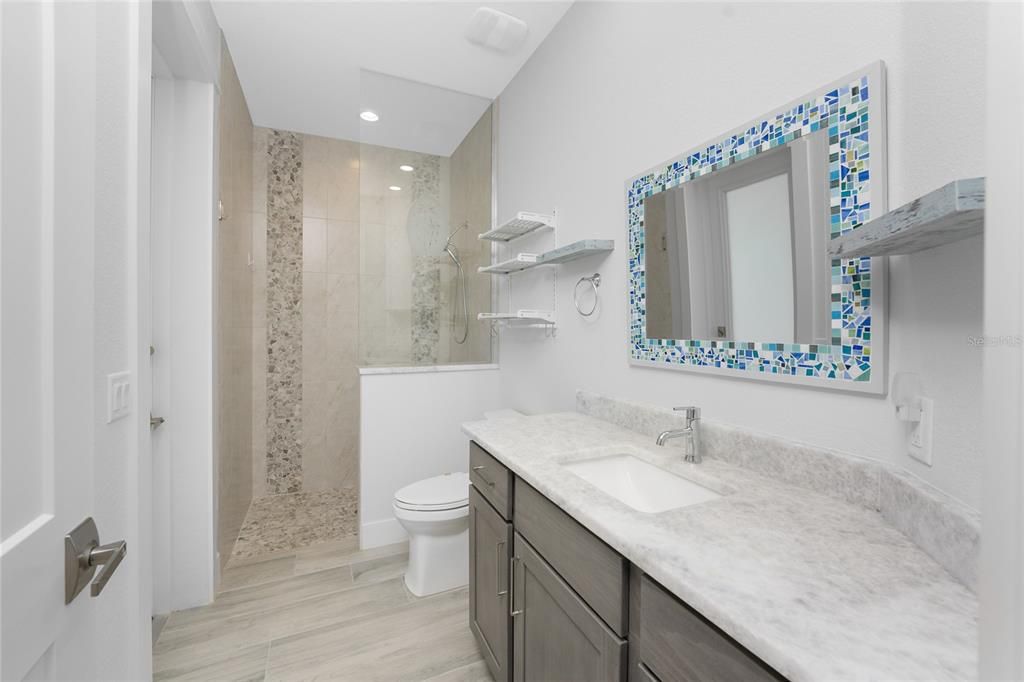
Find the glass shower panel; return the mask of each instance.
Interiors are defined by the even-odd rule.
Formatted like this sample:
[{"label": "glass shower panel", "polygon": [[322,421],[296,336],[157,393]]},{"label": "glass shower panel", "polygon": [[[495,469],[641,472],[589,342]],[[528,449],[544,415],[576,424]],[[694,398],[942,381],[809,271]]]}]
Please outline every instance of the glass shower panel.
[{"label": "glass shower panel", "polygon": [[[359,344],[360,364],[367,366],[393,366],[491,362],[492,341],[488,326],[476,320],[477,313],[491,310],[491,276],[478,273],[477,268],[490,262],[490,244],[476,237],[491,226],[492,125],[490,104],[479,98],[434,88],[439,101],[453,101],[452,107],[435,107],[405,115],[399,135],[376,127],[360,145],[360,267]],[[371,83],[377,99],[392,100],[407,87],[415,89],[417,102],[431,97],[428,86],[374,74]],[[404,149],[369,143],[367,139],[403,140],[418,149]],[[425,131],[420,141],[414,131]]]}]

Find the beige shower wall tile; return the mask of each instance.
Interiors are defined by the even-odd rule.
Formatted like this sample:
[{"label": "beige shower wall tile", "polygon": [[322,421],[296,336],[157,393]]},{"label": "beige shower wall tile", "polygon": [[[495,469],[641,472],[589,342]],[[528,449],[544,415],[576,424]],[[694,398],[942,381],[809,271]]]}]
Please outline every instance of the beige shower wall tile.
[{"label": "beige shower wall tile", "polygon": [[328,490],[334,487],[324,480],[325,434],[327,419],[328,395],[328,382],[304,380],[302,390],[302,450],[303,490],[308,491]]},{"label": "beige shower wall tile", "polygon": [[266,214],[267,210],[267,140],[269,129],[256,126],[253,130],[252,195],[252,209],[254,213]]},{"label": "beige shower wall tile", "polygon": [[312,135],[304,135],[303,140],[303,216],[325,219],[328,217],[328,199],[331,183],[330,153],[331,139]]},{"label": "beige shower wall tile", "polygon": [[303,273],[302,355],[302,367],[303,381],[316,380],[324,380],[327,360],[326,311],[326,275],[322,273]]},{"label": "beige shower wall tile", "polygon": [[366,193],[360,196],[360,206],[359,221],[362,223],[368,223],[383,224],[386,220],[386,198],[378,194],[370,194]]},{"label": "beige shower wall tile", "polygon": [[253,328],[252,385],[251,389],[252,401],[252,460],[253,494],[255,498],[266,494],[267,410],[267,388],[266,384],[267,362],[267,330],[262,327]]},{"label": "beige shower wall tile", "polygon": [[334,322],[354,325],[358,324],[359,298],[359,276],[355,274],[342,274],[328,273],[326,278],[327,290],[327,303],[326,312],[328,325]]},{"label": "beige shower wall tile", "polygon": [[326,269],[328,273],[358,275],[360,266],[360,227],[358,222],[329,220],[327,224],[327,260]]},{"label": "beige shower wall tile", "polygon": [[325,430],[325,438],[329,447],[340,451],[346,449],[353,452],[358,441],[359,425],[359,394],[358,371],[354,366],[341,374],[342,380],[331,383]]},{"label": "beige shower wall tile", "polygon": [[253,268],[257,270],[267,268],[267,219],[265,213],[253,213],[251,217],[251,227],[252,231],[251,244],[253,263]]},{"label": "beige shower wall tile", "polygon": [[359,268],[358,272],[362,275],[386,275],[386,247],[387,229],[383,224],[364,222],[360,224],[360,233],[358,239]]},{"label": "beige shower wall tile", "polygon": [[327,242],[327,220],[318,218],[303,218],[303,257],[302,268],[303,272],[318,273],[326,272]]},{"label": "beige shower wall tile", "polygon": [[358,143],[345,140],[330,139],[329,144],[329,173],[327,217],[332,220],[358,221],[360,216],[360,182],[359,169],[360,159]]},{"label": "beige shower wall tile", "polygon": [[252,274],[252,327],[265,328],[267,324],[266,306],[267,304],[267,273],[266,269],[255,269]]},{"label": "beige shower wall tile", "polygon": [[251,251],[251,221],[249,212],[240,212],[229,216],[218,222],[218,260],[221,268],[238,269],[247,269],[249,265],[249,258]]}]

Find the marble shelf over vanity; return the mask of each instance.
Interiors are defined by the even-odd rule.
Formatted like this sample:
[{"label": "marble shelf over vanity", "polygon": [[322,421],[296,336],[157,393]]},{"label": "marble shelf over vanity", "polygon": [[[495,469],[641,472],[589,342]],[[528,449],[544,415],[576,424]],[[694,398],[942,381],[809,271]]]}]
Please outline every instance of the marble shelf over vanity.
[{"label": "marble shelf over vanity", "polygon": [[[902,479],[881,479],[877,463],[849,458],[830,470],[790,470],[811,459],[802,445],[787,453],[775,443],[749,450],[752,440],[707,423],[708,451],[730,447],[736,458],[706,457],[701,465],[684,464],[680,445],[656,447],[651,432],[672,426],[673,413],[635,413],[630,429],[611,423],[607,399],[581,394],[578,406],[609,421],[577,412],[501,418],[464,424],[463,431],[514,472],[625,557],[790,680],[889,679],[966,680],[977,677],[977,597],[964,583],[974,581],[970,557],[942,558],[962,577],[958,578],[888,521],[883,506],[906,498],[885,488],[898,488]],[[562,463],[626,452],[724,494],[720,499],[656,514],[635,511],[564,469]],[[927,530],[937,541],[932,555],[959,546],[969,555],[978,541],[971,510],[957,510]],[[919,523],[934,509],[903,514]],[[759,458],[754,467],[743,465],[744,457]]]},{"label": "marble shelf over vanity", "polygon": [[954,181],[917,199],[832,240],[829,245],[829,257],[834,258],[856,258],[907,254],[939,246],[981,234],[984,228],[985,178],[971,178]]}]

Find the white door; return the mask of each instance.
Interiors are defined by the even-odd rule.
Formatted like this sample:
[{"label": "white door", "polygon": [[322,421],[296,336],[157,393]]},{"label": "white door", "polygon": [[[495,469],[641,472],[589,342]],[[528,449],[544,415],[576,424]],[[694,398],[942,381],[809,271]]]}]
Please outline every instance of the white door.
[{"label": "white door", "polygon": [[[148,513],[148,415],[149,363],[140,361],[145,342],[138,329],[148,329],[147,239],[148,191],[150,8],[144,3],[1,3],[0,8],[0,151],[2,158],[0,257],[0,677],[4,679],[144,679],[150,676],[149,582]],[[98,527],[100,543],[127,542],[127,554],[96,598],[89,586],[65,605],[65,534],[90,516]],[[128,388],[120,395],[127,416],[108,422],[108,376],[124,372]]]}]

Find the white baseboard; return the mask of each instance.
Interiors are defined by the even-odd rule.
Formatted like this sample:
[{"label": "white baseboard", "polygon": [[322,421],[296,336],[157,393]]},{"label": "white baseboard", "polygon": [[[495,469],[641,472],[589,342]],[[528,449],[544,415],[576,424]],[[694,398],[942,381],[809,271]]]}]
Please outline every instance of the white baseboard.
[{"label": "white baseboard", "polygon": [[396,543],[406,540],[408,535],[397,519],[392,518],[360,524],[359,543],[362,550]]}]

